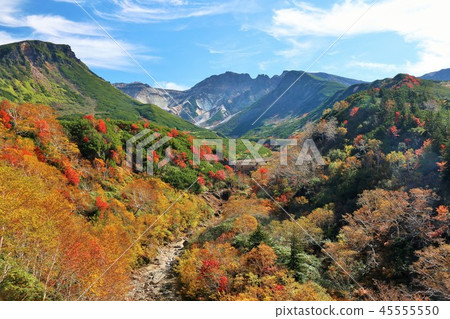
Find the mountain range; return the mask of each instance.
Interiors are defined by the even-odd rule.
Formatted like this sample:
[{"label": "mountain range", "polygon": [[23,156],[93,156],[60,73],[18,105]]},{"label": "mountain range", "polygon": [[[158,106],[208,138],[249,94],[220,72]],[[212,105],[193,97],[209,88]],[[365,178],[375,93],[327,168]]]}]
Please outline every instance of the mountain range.
[{"label": "mountain range", "polygon": [[141,102],[155,104],[166,110],[187,120],[194,121],[198,125],[207,127],[213,125],[238,112],[243,108],[255,102],[274,89],[280,82],[283,76],[278,76],[270,77],[266,75],[261,75],[254,79],[247,74],[239,74],[231,72],[227,72],[223,74],[212,76],[202,81],[190,89],[185,91],[181,91],[158,89],[142,83],[133,83],[129,84],[119,83],[114,85],[127,94]]},{"label": "mountain range", "polygon": [[[248,74],[239,74],[231,72],[212,76],[200,82],[190,89],[185,91],[167,90],[154,88],[146,84],[137,82],[128,84],[124,83],[113,84],[125,93],[143,103],[155,104],[166,110],[200,126],[215,129],[225,134],[239,135],[246,130],[235,126],[247,127],[249,119],[258,115],[259,109],[264,109],[266,103],[270,103],[270,99],[282,94],[303,72],[299,71],[285,71],[280,75],[270,77],[266,75],[259,75],[254,79]],[[363,82],[325,73],[306,73],[290,91],[291,91],[281,102],[284,106],[275,108],[266,116],[279,118],[283,118],[300,115],[313,109],[330,96],[350,85]]]},{"label": "mountain range", "polygon": [[[390,79],[379,80],[369,83],[325,73],[304,73],[300,71],[284,71],[281,75],[272,77],[261,75],[253,79],[247,74],[238,74],[230,72],[212,76],[200,82],[190,89],[185,91],[167,90],[154,88],[146,84],[137,82],[128,84],[124,83],[114,84],[123,92],[144,103],[150,103],[158,105],[166,110],[200,126],[209,128],[228,136],[240,137],[275,136],[286,137],[303,126],[308,121],[317,120],[325,109],[332,107],[334,103],[360,91],[385,85]],[[440,81],[450,81],[450,68],[439,71],[423,75],[421,79]]]},{"label": "mountain range", "polygon": [[[286,71],[276,76],[259,75],[253,79],[249,74],[239,74],[231,72],[211,76],[185,91],[157,89],[143,83],[117,83],[113,85],[96,75],[81,61],[75,55],[69,46],[39,41],[25,41],[0,46],[0,96],[14,102],[23,103],[29,102],[49,105],[56,110],[60,118],[68,119],[86,114],[92,114],[98,117],[127,120],[149,119],[157,124],[193,132],[198,131],[206,132],[210,129],[227,136],[236,137],[288,137],[301,128],[306,122],[316,120],[321,117],[324,110],[333,107],[334,103],[361,91],[375,88],[386,87],[390,79],[380,80],[369,83],[325,73],[305,73],[301,71]],[[450,68],[426,74],[421,79],[440,81],[450,81]]]}]

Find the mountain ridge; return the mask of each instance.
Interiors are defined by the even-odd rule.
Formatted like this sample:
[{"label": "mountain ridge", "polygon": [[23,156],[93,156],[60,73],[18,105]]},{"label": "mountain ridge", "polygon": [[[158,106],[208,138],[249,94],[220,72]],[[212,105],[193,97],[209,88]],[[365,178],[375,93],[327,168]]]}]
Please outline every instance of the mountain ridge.
[{"label": "mountain ridge", "polygon": [[438,71],[427,73],[420,77],[422,79],[432,80],[439,81],[450,81],[450,68],[446,68],[448,69],[443,69]]},{"label": "mountain ridge", "polygon": [[253,79],[249,74],[241,73],[227,72],[219,75],[213,75],[201,81],[188,90],[182,91],[155,88],[147,84],[139,82],[128,83],[115,83],[114,86],[139,101],[145,103],[151,103],[160,106],[161,108],[179,116],[187,120],[194,121],[202,126],[209,126],[239,111],[244,107],[256,101],[276,87],[282,77],[276,76],[270,77],[266,75],[259,75]]},{"label": "mountain ridge", "polygon": [[87,114],[91,114],[106,118],[129,120],[138,120],[144,118],[154,121],[158,124],[185,130],[202,130],[194,125],[164,111],[154,105],[145,105],[131,98],[91,71],[75,54],[68,45],[34,40],[27,40],[0,46],[0,97],[19,103],[34,103],[48,105],[55,109],[60,117],[69,119]]},{"label": "mountain ridge", "polygon": [[[304,73],[300,71],[284,71],[279,75],[270,76],[263,74],[253,77],[246,73],[237,73],[228,71],[218,75],[213,75],[201,81],[188,90],[182,91],[158,89],[142,82],[122,83],[115,83],[114,86],[134,98],[144,103],[152,103],[187,120],[195,120],[196,124],[213,129],[217,126],[227,121],[277,88],[285,76],[293,72]],[[331,74],[319,72],[317,73],[307,73],[311,76],[327,81],[340,83],[346,86],[364,82]]]}]

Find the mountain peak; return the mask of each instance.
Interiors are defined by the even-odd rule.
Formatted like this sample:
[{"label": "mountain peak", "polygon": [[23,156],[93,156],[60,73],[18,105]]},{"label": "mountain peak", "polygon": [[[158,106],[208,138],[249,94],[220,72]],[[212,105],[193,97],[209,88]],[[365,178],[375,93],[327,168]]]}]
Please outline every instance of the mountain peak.
[{"label": "mountain peak", "polygon": [[61,44],[55,44],[47,42],[35,40],[26,40],[24,41],[4,45],[0,47],[0,60],[7,62],[8,60],[25,62],[23,61],[26,60],[34,65],[42,65],[46,62],[51,63],[56,62],[60,62],[65,59],[72,59],[79,63],[82,63],[76,56],[69,45]]}]

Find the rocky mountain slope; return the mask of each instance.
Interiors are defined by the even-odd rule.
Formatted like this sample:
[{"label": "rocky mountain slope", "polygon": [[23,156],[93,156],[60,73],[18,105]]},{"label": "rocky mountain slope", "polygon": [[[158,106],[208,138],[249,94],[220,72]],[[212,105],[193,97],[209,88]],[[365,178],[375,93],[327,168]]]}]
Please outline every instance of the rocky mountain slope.
[{"label": "rocky mountain slope", "polygon": [[[221,133],[232,136],[241,136],[252,130],[257,133],[258,128],[270,126],[283,126],[294,119],[298,119],[307,116],[309,112],[313,111],[338,92],[345,90],[347,86],[344,84],[326,79],[313,74],[305,73],[291,88],[291,86],[301,75],[302,71],[291,71],[286,73],[279,85],[271,92],[241,112],[226,123],[221,125],[216,128]],[[289,91],[285,91],[290,87]]]},{"label": "rocky mountain slope", "polygon": [[213,126],[222,121],[229,116],[238,112],[247,106],[255,102],[263,96],[267,94],[277,86],[284,75],[271,77],[264,75],[260,75],[253,79],[249,74],[239,74],[231,72],[227,72],[223,74],[212,76],[202,81],[187,91],[165,90],[151,87],[149,85],[137,82],[128,84],[122,83],[115,84],[116,87],[132,97],[143,103],[151,103],[159,106],[164,109],[185,119],[196,123],[201,126]]}]

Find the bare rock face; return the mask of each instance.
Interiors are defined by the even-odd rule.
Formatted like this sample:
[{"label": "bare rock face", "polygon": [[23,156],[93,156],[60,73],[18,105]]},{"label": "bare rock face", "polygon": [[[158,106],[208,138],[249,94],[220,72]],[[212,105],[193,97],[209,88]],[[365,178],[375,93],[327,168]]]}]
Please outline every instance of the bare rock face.
[{"label": "bare rock face", "polygon": [[143,103],[156,105],[191,122],[195,122],[200,126],[212,128],[242,110],[273,90],[281,80],[282,76],[275,76],[271,78],[266,75],[260,75],[253,79],[247,74],[239,74],[231,72],[209,77],[188,90],[184,91],[166,90],[150,87],[149,85],[137,82],[127,84],[125,83],[118,83],[114,85],[128,95]]},{"label": "bare rock face", "polygon": [[177,259],[182,253],[186,239],[182,239],[174,243],[161,247],[158,256],[146,266],[135,271],[132,277],[132,289],[128,297],[129,300],[144,301],[170,301],[181,300],[181,297],[178,292],[177,279],[174,269],[177,263]]}]

